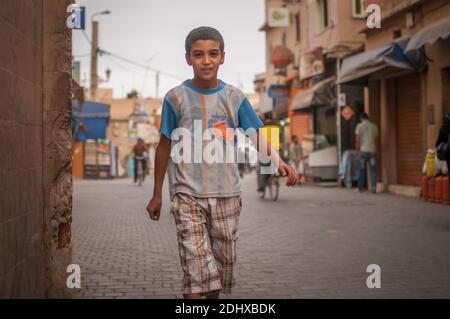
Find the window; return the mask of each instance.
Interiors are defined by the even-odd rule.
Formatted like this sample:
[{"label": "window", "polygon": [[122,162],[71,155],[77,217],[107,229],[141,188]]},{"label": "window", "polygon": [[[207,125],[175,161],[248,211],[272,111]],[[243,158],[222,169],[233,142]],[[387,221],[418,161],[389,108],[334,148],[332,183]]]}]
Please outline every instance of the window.
[{"label": "window", "polygon": [[319,33],[325,30],[329,25],[329,21],[328,0],[316,0],[317,2],[317,16],[318,30],[317,30]]},{"label": "window", "polygon": [[295,17],[295,24],[296,40],[298,42],[300,42],[301,38],[301,33],[300,18],[300,14],[296,14]]},{"label": "window", "polygon": [[402,30],[398,29],[396,30],[394,30],[393,33],[393,38],[394,40],[402,37]]},{"label": "window", "polygon": [[365,18],[366,16],[366,14],[364,4],[364,0],[353,0],[353,17],[356,18]]}]

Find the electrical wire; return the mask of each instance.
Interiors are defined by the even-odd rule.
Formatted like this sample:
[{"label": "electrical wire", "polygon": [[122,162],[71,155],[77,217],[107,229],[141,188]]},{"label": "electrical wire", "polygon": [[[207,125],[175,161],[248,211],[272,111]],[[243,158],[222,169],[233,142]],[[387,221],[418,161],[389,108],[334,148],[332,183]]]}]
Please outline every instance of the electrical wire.
[{"label": "electrical wire", "polygon": [[116,61],[116,58],[115,58],[111,56],[107,56],[108,59],[116,66],[120,69],[121,69],[133,75],[139,76],[140,77],[144,77],[144,74],[143,74],[133,71]]},{"label": "electrical wire", "polygon": [[86,30],[82,30],[82,33],[87,41],[90,43],[88,44],[92,44],[92,42],[89,38],[85,31]]},{"label": "electrical wire", "polygon": [[87,53],[83,54],[73,55],[74,58],[80,58],[87,57],[91,55],[91,53]]},{"label": "electrical wire", "polygon": [[[145,72],[150,71],[175,79],[180,80],[184,80],[184,78],[161,70],[150,67],[141,63],[111,52],[98,48],[100,56],[101,55],[106,55],[123,61],[138,67],[145,69],[147,71]],[[82,30],[82,33],[87,41],[92,45],[92,41],[89,38],[85,31],[86,30]],[[74,56],[76,58],[84,57],[90,55],[90,53],[86,53],[88,54],[85,54]],[[127,68],[121,67],[122,69],[126,69]]]},{"label": "electrical wire", "polygon": [[139,62],[134,61],[114,53],[107,51],[99,49],[101,55],[102,54],[103,54],[111,56],[128,63],[141,68],[155,72],[159,72],[161,75],[165,75],[165,76],[180,80],[184,80],[185,79],[181,77],[161,70],[150,67]]}]

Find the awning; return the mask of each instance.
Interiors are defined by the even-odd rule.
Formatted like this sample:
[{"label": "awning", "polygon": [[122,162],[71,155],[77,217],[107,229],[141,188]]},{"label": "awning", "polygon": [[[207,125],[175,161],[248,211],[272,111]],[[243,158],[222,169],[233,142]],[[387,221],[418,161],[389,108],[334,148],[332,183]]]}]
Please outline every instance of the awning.
[{"label": "awning", "polygon": [[288,73],[284,79],[285,82],[289,82],[295,79],[296,78],[300,79],[299,78],[299,72],[300,71],[296,70],[294,71],[293,71],[289,73]]},{"label": "awning", "polygon": [[426,66],[425,56],[416,50],[414,50],[405,55],[404,49],[407,45],[410,39],[408,38],[401,38],[401,39],[376,49],[358,54],[345,59],[342,64],[338,79],[339,84],[351,82],[355,80],[363,78],[373,73],[389,67],[414,71],[422,71]]},{"label": "awning", "polygon": [[335,82],[336,78],[334,76],[319,82],[311,87],[301,92],[293,99],[291,111],[301,111],[305,112],[310,111],[310,108],[314,106],[336,106],[335,89]]},{"label": "awning", "polygon": [[414,35],[409,42],[405,50],[406,53],[422,48],[424,45],[433,43],[439,39],[447,39],[450,35],[450,18],[439,20],[439,21],[431,25],[424,28]]},{"label": "awning", "polygon": [[72,103],[72,118],[110,118],[110,105],[106,104],[89,101],[87,101],[80,105],[79,101],[73,98]]}]

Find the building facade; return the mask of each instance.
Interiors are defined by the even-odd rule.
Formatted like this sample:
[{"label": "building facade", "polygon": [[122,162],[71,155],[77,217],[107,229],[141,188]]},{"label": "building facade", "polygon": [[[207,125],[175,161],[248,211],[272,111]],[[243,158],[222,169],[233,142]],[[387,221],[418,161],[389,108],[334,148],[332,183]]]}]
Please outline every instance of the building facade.
[{"label": "building facade", "polygon": [[[130,157],[132,148],[137,141],[138,137],[143,138],[145,143],[149,146],[150,151],[153,153],[159,140],[159,121],[162,103],[161,99],[108,99],[104,101],[110,104],[111,113],[109,125],[107,129],[107,137],[114,145],[118,146],[118,176],[129,176],[132,170],[130,167]],[[153,168],[153,156],[150,156],[150,168]]]},{"label": "building facade", "polygon": [[[341,141],[341,130],[345,132],[354,131],[356,124],[356,116],[364,110],[364,91],[360,88],[349,85],[337,87],[336,80],[341,60],[347,56],[360,52],[364,49],[364,35],[358,32],[365,26],[363,1],[341,0],[272,1],[266,0],[266,22],[260,30],[266,32],[266,73],[255,76],[255,90],[262,96],[260,106],[265,114],[274,103],[266,97],[271,85],[284,83],[289,89],[287,129],[288,140],[295,135],[299,137],[306,155],[325,147],[336,147],[336,153],[341,153],[347,149],[354,148],[354,137],[350,136]],[[275,68],[272,55],[277,46],[287,47],[292,53],[292,61],[286,68],[284,74]],[[288,22],[282,27],[271,25],[273,10],[281,7],[289,12]],[[344,121],[341,129],[341,121],[337,105],[342,106],[347,105],[354,110],[355,117]],[[336,156],[335,167],[340,156]]]},{"label": "building facade", "polygon": [[362,63],[359,70],[354,70],[353,81],[361,81],[367,92],[366,108],[372,120],[379,125],[381,134],[380,138],[378,160],[380,190],[418,197],[421,192],[422,166],[428,149],[434,149],[439,129],[443,116],[449,113],[450,38],[450,0],[432,0],[428,1],[412,0],[399,0],[397,1],[367,1],[379,5],[382,13],[381,29],[362,29],[366,37],[366,51],[353,61],[368,59],[375,54],[381,55],[396,51],[406,56],[406,61],[400,61],[395,65],[389,63],[376,70],[370,70],[364,74],[365,67]]}]

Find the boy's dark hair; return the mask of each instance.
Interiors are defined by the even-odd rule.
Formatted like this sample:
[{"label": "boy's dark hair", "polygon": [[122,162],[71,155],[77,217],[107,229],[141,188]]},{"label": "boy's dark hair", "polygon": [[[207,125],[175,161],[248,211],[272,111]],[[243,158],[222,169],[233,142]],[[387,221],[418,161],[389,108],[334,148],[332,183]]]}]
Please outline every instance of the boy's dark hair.
[{"label": "boy's dark hair", "polygon": [[365,112],[361,114],[361,118],[364,119],[369,119],[369,115]]},{"label": "boy's dark hair", "polygon": [[191,31],[186,38],[185,43],[185,47],[186,53],[190,54],[192,44],[196,41],[201,40],[214,40],[218,42],[219,42],[221,52],[223,53],[224,51],[224,41],[222,36],[219,31],[211,27],[202,26]]}]

